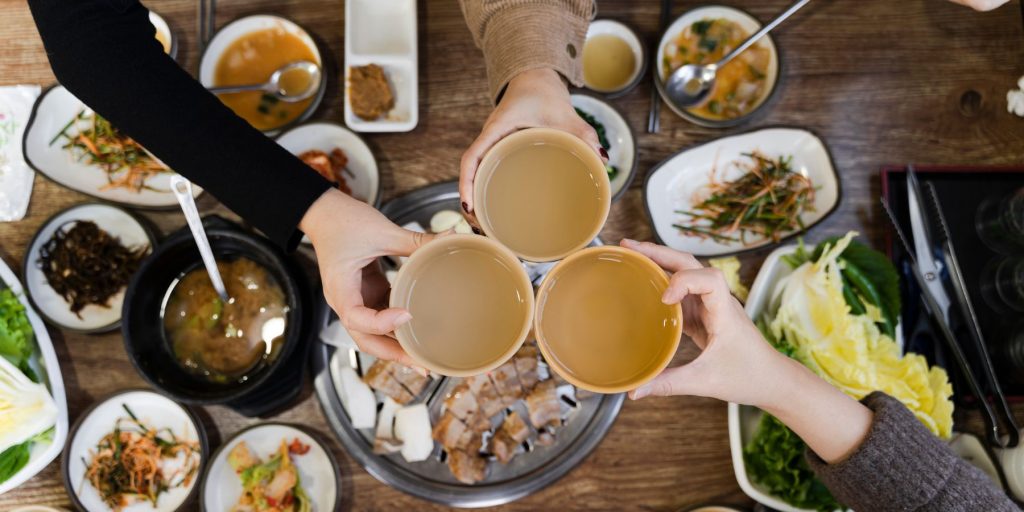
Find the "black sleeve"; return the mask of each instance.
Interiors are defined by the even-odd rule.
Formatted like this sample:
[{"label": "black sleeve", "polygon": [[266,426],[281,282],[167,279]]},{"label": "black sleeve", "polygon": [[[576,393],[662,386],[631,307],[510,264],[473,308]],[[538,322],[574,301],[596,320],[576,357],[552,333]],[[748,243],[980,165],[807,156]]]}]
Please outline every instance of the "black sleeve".
[{"label": "black sleeve", "polygon": [[308,208],[331,184],[230,110],[165,54],[148,19],[148,10],[136,0],[28,0],[56,78],[77,97],[136,140],[173,169],[205,189],[284,248],[293,248],[302,235],[296,227]]}]

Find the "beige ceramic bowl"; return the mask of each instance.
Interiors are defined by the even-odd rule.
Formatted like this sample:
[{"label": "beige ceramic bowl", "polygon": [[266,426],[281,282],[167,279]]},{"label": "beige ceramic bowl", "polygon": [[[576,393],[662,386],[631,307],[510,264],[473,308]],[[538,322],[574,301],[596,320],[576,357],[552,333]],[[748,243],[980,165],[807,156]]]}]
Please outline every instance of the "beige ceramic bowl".
[{"label": "beige ceramic bowl", "polygon": [[[486,153],[479,166],[474,181],[474,210],[481,227],[486,235],[499,241],[524,260],[535,262],[545,262],[559,260],[586,246],[597,236],[607,220],[611,200],[610,185],[603,161],[587,143],[564,131],[546,128],[529,128],[509,135],[496,144]],[[528,248],[515,246],[496,234],[487,210],[486,192],[489,181],[499,168],[503,159],[514,152],[529,146],[543,143],[556,145],[577,156],[586,166],[598,188],[598,199],[601,203],[598,208],[599,215],[592,220],[592,228],[585,232],[580,232],[572,240],[566,240],[566,245],[556,252],[543,254],[533,252]],[[550,228],[561,220],[553,217],[541,229]],[[543,194],[542,184],[537,184],[537,194]]]},{"label": "beige ceramic bowl", "polygon": [[[396,337],[404,350],[418,363],[429,370],[446,376],[459,377],[473,376],[492,370],[505,362],[515,354],[529,334],[535,305],[533,286],[522,264],[514,254],[496,241],[477,235],[455,234],[437,238],[416,251],[400,269],[395,279],[390,298],[390,306],[410,310],[414,319],[395,330]],[[456,363],[458,347],[451,348],[445,353],[449,357],[428,355],[429,349],[424,345],[433,342],[429,339],[418,337],[416,332],[418,312],[409,307],[413,289],[420,284],[420,277],[431,271],[431,264],[455,252],[476,249],[495,259],[514,273],[515,290],[523,305],[522,319],[515,319],[520,325],[519,332],[493,347],[488,347],[488,353],[481,363],[471,366]],[[463,312],[455,308],[450,316],[446,316],[443,321],[456,323],[464,320]],[[493,283],[478,283],[482,286],[493,286]],[[439,293],[439,300],[444,300]]]},{"label": "beige ceramic bowl", "polygon": [[[654,285],[651,289],[652,298],[660,305],[662,295],[669,285],[669,280],[664,271],[652,261],[639,253],[617,246],[600,246],[588,248],[573,254],[560,262],[546,275],[537,292],[534,326],[537,341],[545,360],[556,373],[577,387],[600,393],[620,393],[640,387],[663,371],[671,361],[679,345],[683,327],[682,311],[679,304],[664,307],[669,308],[670,324],[653,344],[650,357],[630,368],[622,368],[630,377],[612,382],[600,378],[593,369],[569,368],[565,366],[566,359],[573,359],[565,347],[558,349],[552,344],[544,324],[545,309],[558,285],[560,277],[580,263],[591,263],[597,260],[608,260],[629,263]],[[602,349],[608,360],[630,364],[620,356],[632,348],[634,340],[624,338],[613,347],[603,347]],[[595,351],[594,347],[578,342],[568,350],[574,351]],[[622,290],[614,283],[597,293],[615,294]],[[600,322],[600,315],[594,315],[587,321]]]}]

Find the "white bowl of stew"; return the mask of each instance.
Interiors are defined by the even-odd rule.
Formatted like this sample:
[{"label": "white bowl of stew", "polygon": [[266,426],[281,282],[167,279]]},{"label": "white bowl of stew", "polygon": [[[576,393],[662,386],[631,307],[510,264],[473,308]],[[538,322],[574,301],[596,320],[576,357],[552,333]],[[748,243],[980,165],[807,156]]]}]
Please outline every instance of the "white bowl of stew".
[{"label": "white bowl of stew", "polygon": [[654,56],[655,82],[661,96],[675,113],[696,124],[709,127],[728,127],[743,123],[759,111],[773,94],[778,81],[780,64],[778,52],[771,34],[764,36],[761,40],[718,71],[715,87],[708,99],[698,106],[686,108],[675,104],[665,92],[664,82],[674,69],[686,64],[709,64],[717,61],[763,25],[747,12],[731,7],[712,5],[693,9],[679,16],[664,32]]},{"label": "white bowl of stew", "polygon": [[[311,35],[296,23],[280,16],[261,14],[243,17],[229,23],[215,33],[202,55],[199,68],[199,81],[206,87],[253,84],[266,82],[275,70],[290,62],[301,60],[314,62],[324,68],[321,54]],[[287,103],[259,91],[251,91],[219,95],[220,100],[254,127],[270,135],[275,135],[283,129],[297,124],[309,118],[320,104],[326,89],[327,73],[321,69],[319,88],[312,97],[298,102]]]}]

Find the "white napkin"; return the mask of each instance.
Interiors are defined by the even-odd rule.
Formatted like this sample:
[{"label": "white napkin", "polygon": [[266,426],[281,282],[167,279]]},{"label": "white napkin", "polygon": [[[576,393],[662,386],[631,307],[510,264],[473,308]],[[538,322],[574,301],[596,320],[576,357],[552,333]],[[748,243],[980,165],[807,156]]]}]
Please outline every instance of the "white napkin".
[{"label": "white napkin", "polygon": [[34,173],[25,161],[22,151],[22,139],[34,104],[40,93],[40,87],[35,85],[0,86],[0,221],[16,221],[23,218],[27,210],[33,185]]}]

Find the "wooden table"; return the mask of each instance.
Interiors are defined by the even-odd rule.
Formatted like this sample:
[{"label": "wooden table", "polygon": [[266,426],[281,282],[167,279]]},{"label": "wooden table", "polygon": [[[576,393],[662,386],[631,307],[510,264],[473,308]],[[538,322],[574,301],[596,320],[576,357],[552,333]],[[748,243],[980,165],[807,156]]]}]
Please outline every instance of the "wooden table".
[{"label": "wooden table", "polygon": [[[705,129],[687,123],[663,108],[661,133],[644,134],[650,88],[647,82],[615,102],[639,136],[639,174],[627,194],[614,206],[604,237],[652,238],[639,187],[648,169],[674,152],[723,134],[768,125],[783,124],[811,128],[828,142],[842,180],[843,196],[840,208],[808,236],[811,241],[857,229],[874,245],[881,245],[887,224],[877,205],[880,188],[876,170],[884,163],[1011,164],[1024,163],[1024,121],[1005,112],[1005,93],[1024,72],[1024,32],[1017,0],[992,13],[976,13],[940,0],[841,0],[812,2],[783,26],[775,37],[784,61],[779,93],[762,117],[730,132]],[[751,505],[736,484],[729,455],[725,404],[714,400],[682,397],[627,403],[605,441],[580,467],[548,489],[502,508],[508,510],[672,510],[701,501]],[[366,136],[380,162],[385,200],[436,181],[456,178],[461,152],[472,142],[489,110],[482,56],[474,46],[455,0],[419,2],[421,118],[419,126],[410,133]],[[126,358],[119,333],[87,336],[51,330],[64,375],[72,421],[96,399],[114,391],[145,385]],[[288,16],[311,30],[323,46],[332,82],[316,119],[342,120],[343,1],[335,0],[221,0],[217,26],[246,13],[270,12]],[[0,84],[48,84],[54,80],[24,0],[0,0]],[[9,265],[19,269],[27,242],[45,219],[58,210],[88,199],[38,176],[29,215],[21,222],[0,224],[0,254]],[[334,443],[330,444],[341,464],[344,508],[358,510],[439,509],[377,482]],[[0,510],[18,504],[69,505],[56,460],[38,476],[0,498]],[[179,56],[186,69],[196,69],[195,0],[153,0],[147,3],[163,15],[183,39]],[[624,20],[650,36],[657,30],[659,1],[601,1],[599,16]],[[215,445],[241,428],[256,422],[222,407],[204,407],[200,412]],[[299,404],[272,419],[302,423],[334,441],[317,401],[308,386]],[[789,0],[737,1],[763,21],[772,18]],[[165,234],[184,225],[180,213],[146,214]],[[761,251],[743,257],[748,280],[767,252]],[[224,209],[207,196],[200,203],[204,213]],[[692,359],[695,351],[687,348],[678,357],[678,363]],[[676,15],[697,3],[676,1]],[[976,428],[976,418],[968,413],[965,424]],[[1017,417],[1024,421],[1024,406],[1016,406]]]}]

